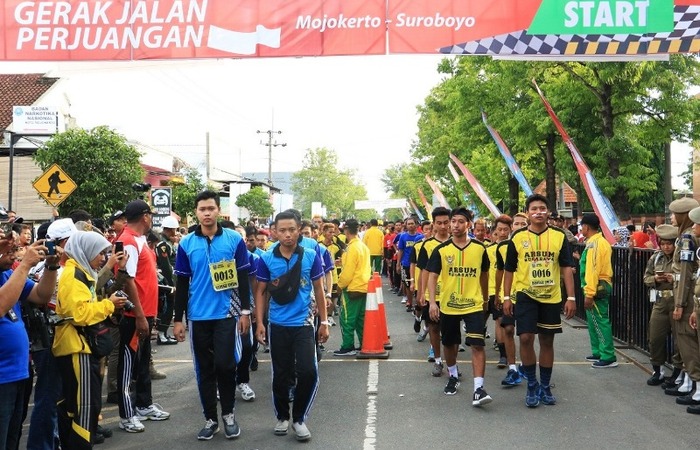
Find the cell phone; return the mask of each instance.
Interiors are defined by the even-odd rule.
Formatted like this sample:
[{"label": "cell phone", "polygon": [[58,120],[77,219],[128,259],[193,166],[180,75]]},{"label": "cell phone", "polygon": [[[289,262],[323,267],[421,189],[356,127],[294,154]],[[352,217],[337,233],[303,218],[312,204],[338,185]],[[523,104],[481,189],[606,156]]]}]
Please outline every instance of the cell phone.
[{"label": "cell phone", "polygon": [[54,241],[45,241],[45,245],[47,248],[47,254],[48,256],[55,255],[56,253],[56,245]]},{"label": "cell phone", "polygon": [[122,241],[116,241],[114,245],[115,245],[115,253],[123,252],[124,250],[124,245]]}]

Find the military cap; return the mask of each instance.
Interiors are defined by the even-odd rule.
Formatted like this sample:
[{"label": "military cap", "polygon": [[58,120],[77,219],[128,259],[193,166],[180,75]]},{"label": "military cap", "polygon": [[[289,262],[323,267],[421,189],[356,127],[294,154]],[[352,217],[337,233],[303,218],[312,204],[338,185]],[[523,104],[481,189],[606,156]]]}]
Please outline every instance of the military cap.
[{"label": "military cap", "polygon": [[678,228],[674,226],[666,224],[662,224],[664,225],[659,225],[656,229],[657,236],[661,239],[668,240],[675,240],[678,236]]},{"label": "military cap", "polygon": [[688,213],[688,217],[696,224],[700,224],[700,207],[695,207]]},{"label": "military cap", "polygon": [[696,208],[700,205],[697,200],[690,197],[683,197],[670,203],[669,208],[671,212],[676,213],[688,213],[691,209]]}]

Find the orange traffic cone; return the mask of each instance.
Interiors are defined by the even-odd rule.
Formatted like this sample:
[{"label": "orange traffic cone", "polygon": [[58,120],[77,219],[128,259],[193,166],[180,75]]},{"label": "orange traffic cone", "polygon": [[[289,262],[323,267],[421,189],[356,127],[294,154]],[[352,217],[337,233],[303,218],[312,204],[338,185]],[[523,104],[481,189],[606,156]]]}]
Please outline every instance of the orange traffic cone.
[{"label": "orange traffic cone", "polygon": [[370,278],[368,285],[362,344],[362,348],[355,358],[362,359],[385,359],[389,358],[389,352],[384,349],[384,345],[385,337],[382,333],[380,322],[381,321],[374,280]]},{"label": "orange traffic cone", "polygon": [[380,321],[380,328],[381,334],[384,338],[383,346],[385,350],[389,350],[393,349],[393,345],[390,339],[388,331],[388,325],[386,315],[385,307],[383,299],[383,293],[381,277],[378,272],[374,272],[372,279],[375,284],[376,295],[379,309]]}]

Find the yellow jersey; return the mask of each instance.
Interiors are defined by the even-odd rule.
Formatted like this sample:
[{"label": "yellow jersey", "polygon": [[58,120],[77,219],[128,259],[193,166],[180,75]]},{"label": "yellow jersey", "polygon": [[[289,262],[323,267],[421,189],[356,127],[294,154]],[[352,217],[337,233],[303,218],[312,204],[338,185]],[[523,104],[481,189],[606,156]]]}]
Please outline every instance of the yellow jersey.
[{"label": "yellow jersey", "polygon": [[441,291],[440,312],[451,315],[462,315],[483,311],[485,292],[482,292],[481,283],[481,275],[489,271],[489,258],[484,244],[476,240],[471,239],[464,248],[459,248],[451,239],[436,247],[433,251],[426,268],[428,272],[437,273]]},{"label": "yellow jersey", "polygon": [[[425,271],[431,256],[435,248],[444,243],[431,236],[428,240],[424,241],[419,250],[417,258],[416,265],[420,270]],[[440,278],[438,278],[435,295],[436,302],[440,302],[440,293],[441,291]],[[429,295],[426,284],[425,298],[428,299]],[[423,272],[423,276],[428,276],[427,272]]]},{"label": "yellow jersey", "polygon": [[533,299],[543,303],[557,304],[562,301],[560,281],[562,267],[574,267],[570,245],[563,230],[555,227],[548,227],[540,233],[536,233],[524,227],[512,234],[508,247],[505,264],[505,270],[514,274],[512,287],[513,291],[523,292]]},{"label": "yellow jersey", "polygon": [[497,261],[497,251],[498,243],[492,243],[486,244],[485,242],[487,252],[490,262],[489,273],[488,294],[491,298],[491,296],[495,296],[496,292],[495,285],[496,281]]}]

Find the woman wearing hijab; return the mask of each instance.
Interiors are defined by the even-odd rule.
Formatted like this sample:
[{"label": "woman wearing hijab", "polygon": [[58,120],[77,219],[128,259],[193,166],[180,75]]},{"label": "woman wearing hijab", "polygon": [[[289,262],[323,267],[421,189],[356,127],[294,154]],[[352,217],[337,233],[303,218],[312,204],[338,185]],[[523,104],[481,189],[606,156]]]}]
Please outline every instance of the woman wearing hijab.
[{"label": "woman wearing hijab", "polygon": [[97,428],[98,415],[101,408],[101,383],[99,358],[93,355],[85,338],[76,327],[83,327],[100,323],[113,313],[115,309],[123,307],[126,298],[114,295],[107,299],[98,302],[95,291],[95,283],[98,275],[98,271],[104,262],[104,252],[112,246],[102,235],[92,232],[77,231],[68,240],[64,250],[68,258],[58,283],[58,290],[56,311],[62,318],[72,318],[62,326],[57,326],[53,347],[63,384],[63,398],[59,401],[58,418],[60,439],[64,448],[79,450],[92,448]]},{"label": "woman wearing hijab", "polygon": [[621,247],[628,248],[630,245],[629,241],[630,235],[629,231],[626,226],[621,226],[614,229],[613,232],[616,242],[614,245],[616,247]]}]

